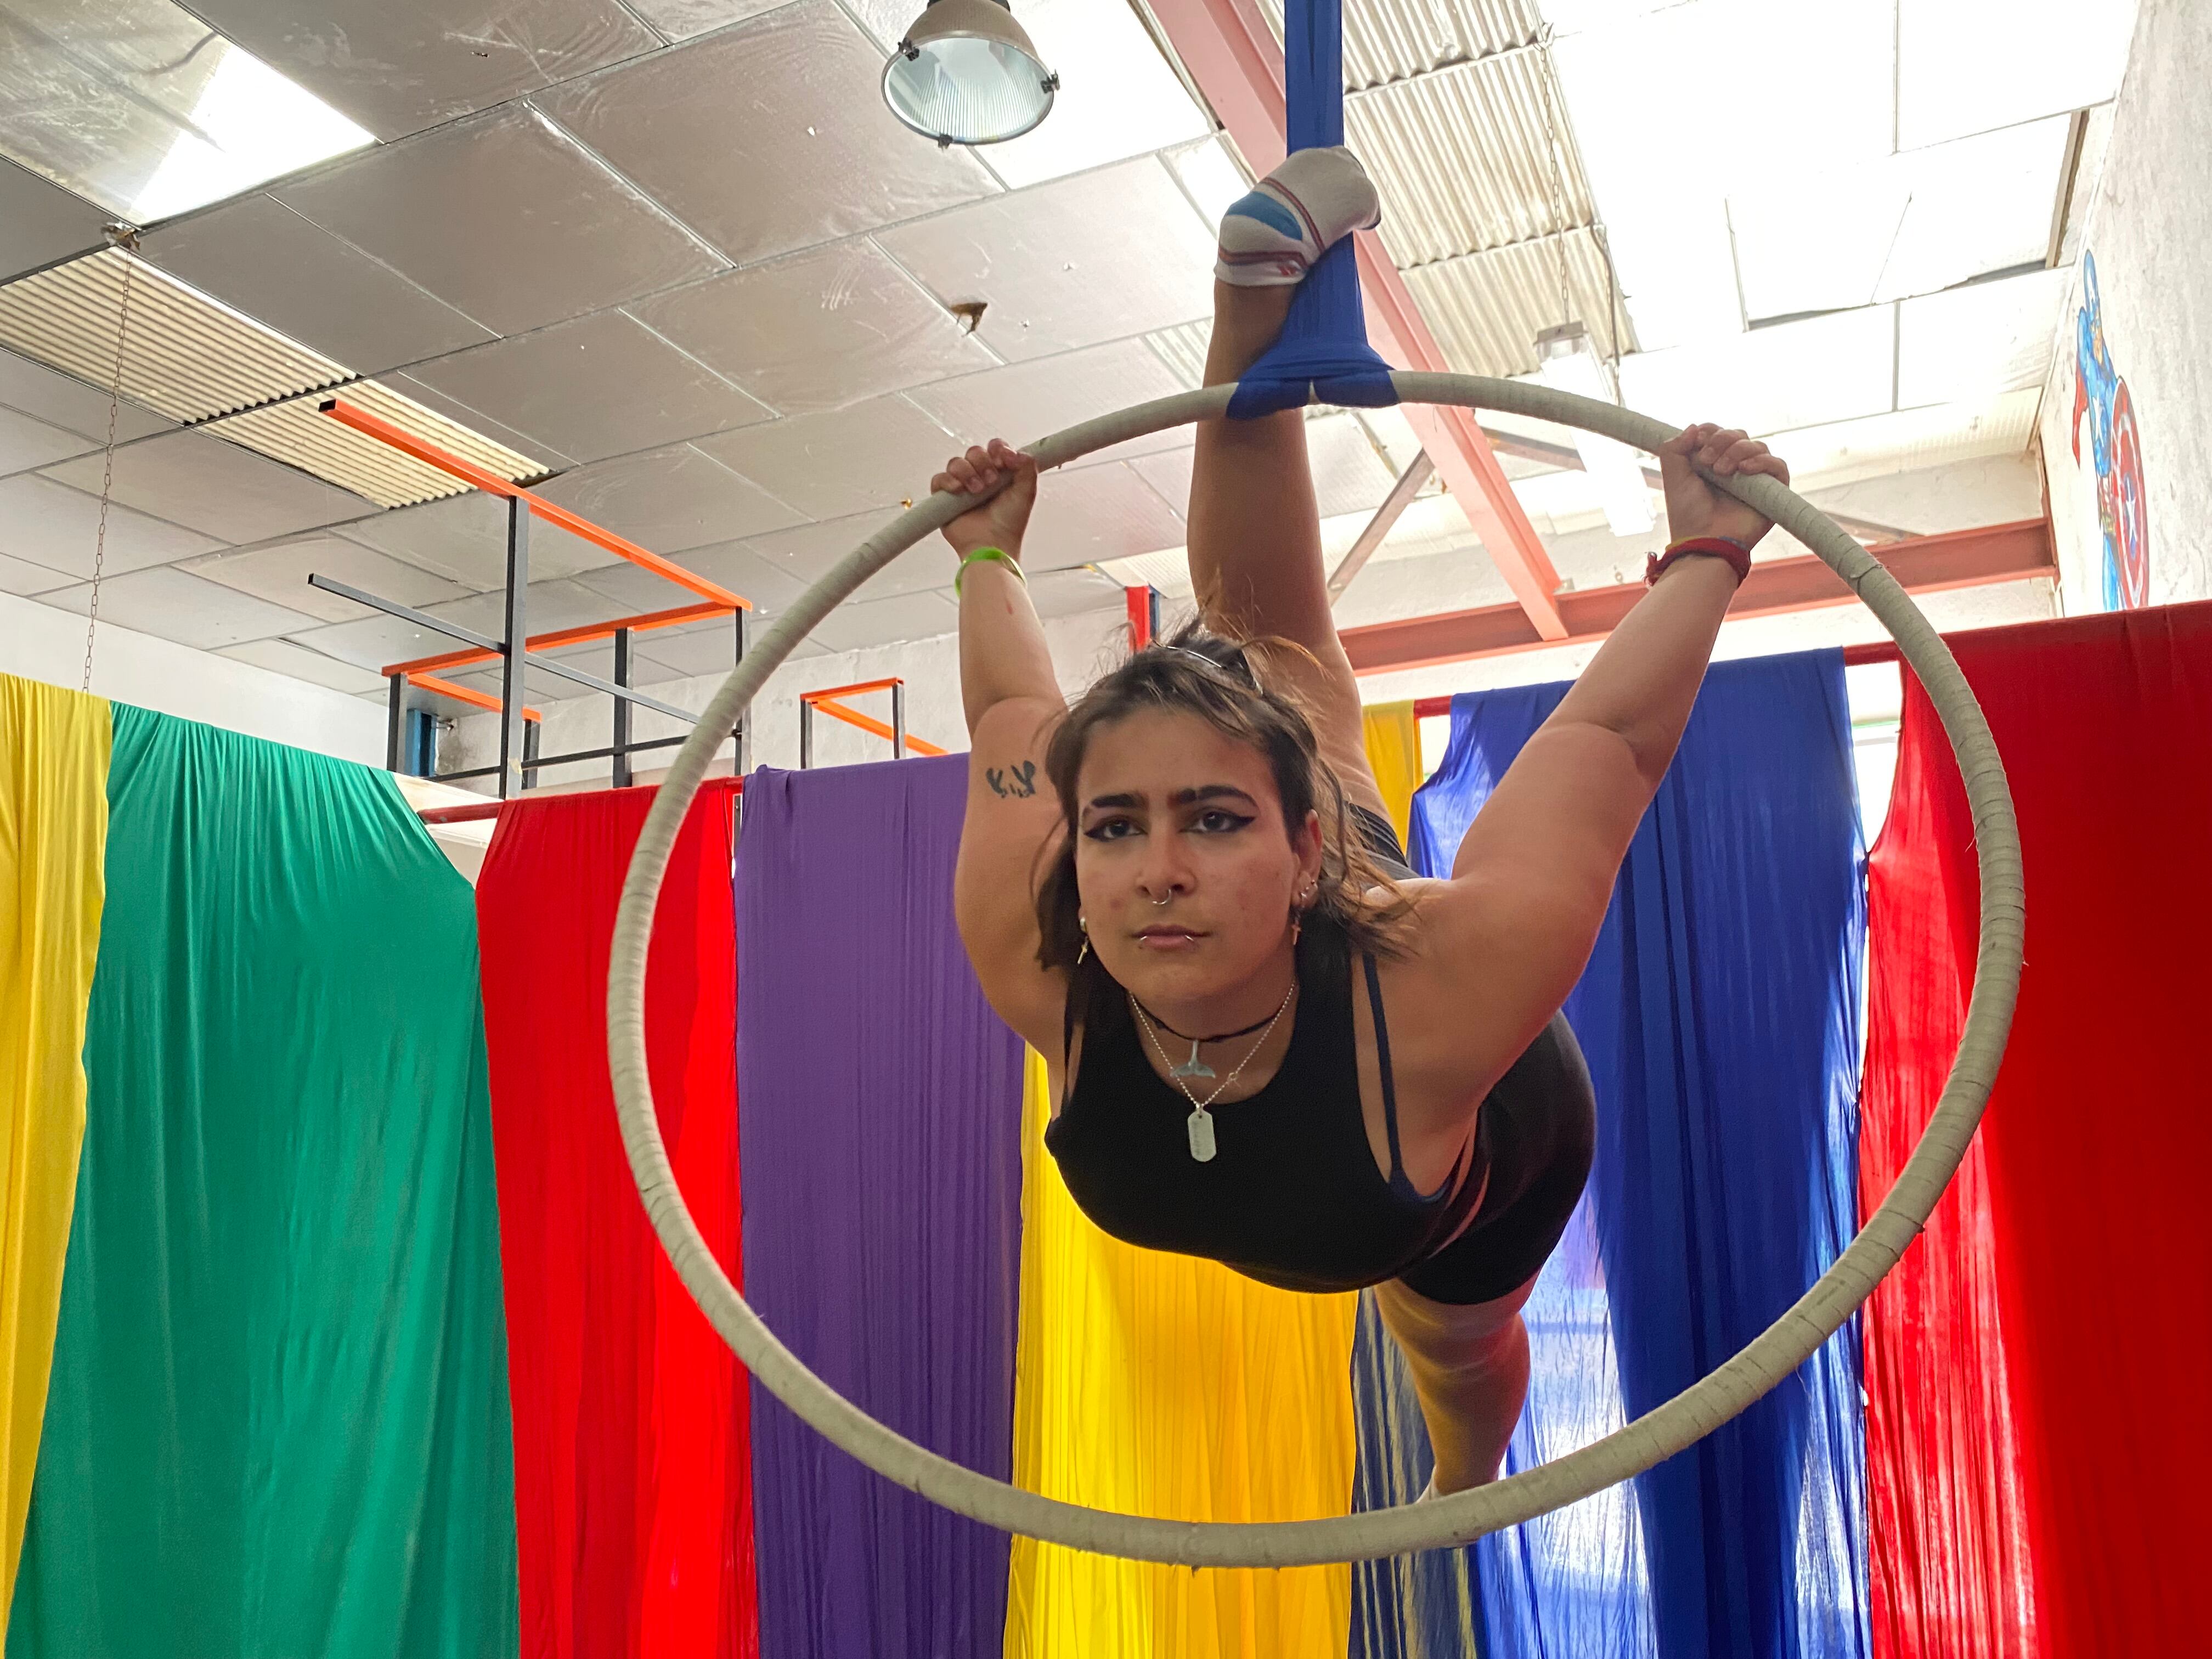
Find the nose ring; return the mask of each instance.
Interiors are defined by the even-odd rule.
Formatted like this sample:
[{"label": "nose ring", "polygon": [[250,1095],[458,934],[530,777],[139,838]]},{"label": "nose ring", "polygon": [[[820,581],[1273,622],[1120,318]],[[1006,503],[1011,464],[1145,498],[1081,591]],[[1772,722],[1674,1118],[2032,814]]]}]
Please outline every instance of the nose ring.
[{"label": "nose ring", "polygon": [[1163,908],[1171,902],[1173,896],[1172,889],[1167,895],[1152,899],[1149,902],[1156,908]]}]

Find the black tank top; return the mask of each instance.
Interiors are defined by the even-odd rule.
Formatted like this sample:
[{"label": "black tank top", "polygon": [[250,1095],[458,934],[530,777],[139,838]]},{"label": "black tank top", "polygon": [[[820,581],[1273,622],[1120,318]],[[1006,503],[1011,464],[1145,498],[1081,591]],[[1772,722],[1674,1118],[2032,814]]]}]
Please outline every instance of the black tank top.
[{"label": "black tank top", "polygon": [[1204,1164],[1191,1157],[1187,1126],[1192,1102],[1148,1065],[1126,992],[1092,957],[1075,970],[1066,1015],[1070,1035],[1079,1023],[1085,1035],[1074,1085],[1044,1136],[1070,1192],[1087,1216],[1110,1236],[1140,1247],[1209,1258],[1267,1285],[1309,1293],[1351,1291],[1397,1277],[1446,1243],[1484,1194],[1484,1138],[1478,1128],[1471,1168],[1426,1196],[1414,1189],[1401,1163],[1387,1029],[1372,957],[1361,961],[1374,1014],[1391,1171],[1377,1170],[1361,1115],[1350,951],[1340,927],[1317,917],[1304,927],[1297,954],[1300,989],[1289,1047],[1275,1076],[1252,1097],[1212,1106],[1218,1155]]}]

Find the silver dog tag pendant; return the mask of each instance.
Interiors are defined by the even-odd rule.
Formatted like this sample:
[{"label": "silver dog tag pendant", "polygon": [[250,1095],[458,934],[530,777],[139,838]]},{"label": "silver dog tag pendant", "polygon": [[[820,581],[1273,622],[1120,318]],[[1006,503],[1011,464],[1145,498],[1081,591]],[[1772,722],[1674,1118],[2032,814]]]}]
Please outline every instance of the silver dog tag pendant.
[{"label": "silver dog tag pendant", "polygon": [[1201,1109],[1194,1109],[1186,1121],[1190,1153],[1194,1160],[1201,1163],[1211,1161],[1215,1158],[1217,1150],[1214,1127],[1207,1113]]}]

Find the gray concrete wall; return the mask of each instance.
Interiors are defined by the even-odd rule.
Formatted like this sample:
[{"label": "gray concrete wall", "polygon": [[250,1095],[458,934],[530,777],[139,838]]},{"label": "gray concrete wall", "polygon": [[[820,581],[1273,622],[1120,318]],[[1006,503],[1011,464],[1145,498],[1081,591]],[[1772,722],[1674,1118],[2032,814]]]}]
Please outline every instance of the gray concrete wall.
[{"label": "gray concrete wall", "polygon": [[2124,383],[2140,464],[2146,574],[2142,596],[2153,605],[2212,598],[2212,0],[2142,0],[2126,72],[2098,176],[2078,181],[2070,255],[2075,288],[2063,314],[2038,426],[2068,614],[2107,609],[2106,555],[2089,410],[2079,415],[2079,461],[2075,458],[2077,395],[2082,387],[2077,336],[2093,264],[2106,352],[2118,383]]}]

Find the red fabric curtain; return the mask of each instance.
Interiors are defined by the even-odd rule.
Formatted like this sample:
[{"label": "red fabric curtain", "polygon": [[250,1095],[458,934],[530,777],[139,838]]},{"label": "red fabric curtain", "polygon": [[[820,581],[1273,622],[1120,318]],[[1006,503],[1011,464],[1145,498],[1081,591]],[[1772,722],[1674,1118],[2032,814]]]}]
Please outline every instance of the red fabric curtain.
[{"label": "red fabric curtain", "polygon": [[[2203,1615],[2196,1574],[2212,1549],[2212,1443],[2203,1409],[2212,1370],[2212,1248],[2203,1218],[2212,1138],[2201,1033],[2212,998],[2212,604],[2115,614],[1962,636],[1954,646],[1996,734],[2022,824],[2027,892],[2027,969],[2009,1048],[1966,1176],[1867,1316],[1869,1426],[1876,1651],[1884,1659],[1989,1655],[2082,1659],[2201,1651]],[[1862,1151],[1869,1199],[1876,1198],[1923,1123],[1951,1056],[1978,939],[1972,826],[1949,749],[1923,693],[1909,681],[1897,790],[1871,874],[1871,1031]]]},{"label": "red fabric curtain", "polygon": [[[618,891],[653,792],[641,789],[525,799],[503,810],[478,883],[477,897],[507,1315],[524,1659],[625,1659],[660,1655],[745,1659],[757,1652],[746,1378],[669,1268],[638,1200],[617,1126],[605,1054],[605,985]],[[647,975],[647,1048],[664,1133],[690,1212],[725,1267],[738,1273],[739,1231],[731,787],[708,786],[678,838],[659,903]]]}]

